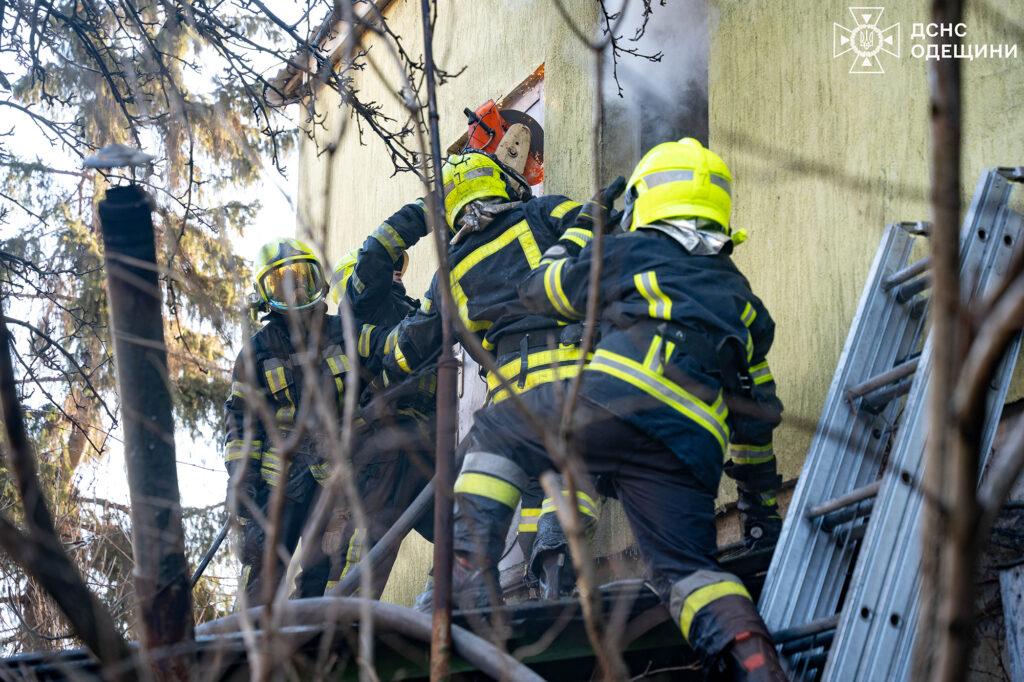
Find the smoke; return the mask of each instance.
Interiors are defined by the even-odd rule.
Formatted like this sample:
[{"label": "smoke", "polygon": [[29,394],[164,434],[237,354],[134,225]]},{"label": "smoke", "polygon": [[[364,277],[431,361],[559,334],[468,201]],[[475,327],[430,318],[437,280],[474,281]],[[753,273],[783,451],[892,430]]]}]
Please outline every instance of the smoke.
[{"label": "smoke", "polygon": [[[605,120],[603,142],[604,177],[628,173],[642,154],[656,144],[689,136],[708,143],[708,63],[712,17],[706,0],[651,0],[652,11],[642,36],[633,40],[643,24],[644,0],[625,0],[626,12],[619,30],[621,47],[645,55],[661,54],[660,61],[653,62],[640,56],[620,52],[616,83],[609,54],[604,83],[605,99]],[[618,0],[605,0],[610,13],[616,11]]]}]

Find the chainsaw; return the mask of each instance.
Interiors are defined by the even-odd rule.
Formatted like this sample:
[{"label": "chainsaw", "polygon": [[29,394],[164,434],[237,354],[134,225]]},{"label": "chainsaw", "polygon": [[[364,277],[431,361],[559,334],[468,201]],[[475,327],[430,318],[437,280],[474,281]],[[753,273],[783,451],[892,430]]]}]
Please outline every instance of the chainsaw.
[{"label": "chainsaw", "polygon": [[543,129],[537,121],[527,114],[509,109],[500,110],[493,100],[489,100],[474,111],[466,108],[464,112],[469,122],[465,150],[477,150],[489,154],[521,175],[530,186],[539,184],[544,180],[543,161]]}]

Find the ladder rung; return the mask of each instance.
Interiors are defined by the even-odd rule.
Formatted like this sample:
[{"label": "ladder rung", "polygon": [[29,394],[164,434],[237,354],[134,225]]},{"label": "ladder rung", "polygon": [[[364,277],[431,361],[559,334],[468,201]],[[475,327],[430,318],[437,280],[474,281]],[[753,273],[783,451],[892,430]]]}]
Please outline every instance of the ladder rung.
[{"label": "ladder rung", "polygon": [[896,294],[896,299],[900,304],[905,303],[915,297],[915,296],[931,286],[931,277],[929,273],[925,273],[919,277],[904,284],[897,289]]},{"label": "ladder rung", "polygon": [[845,393],[846,400],[851,402],[856,398],[876,390],[893,382],[904,378],[914,373],[918,366],[919,358],[914,358],[878,375],[874,376],[863,382],[848,389]]},{"label": "ladder rung", "polygon": [[836,527],[862,517],[868,516],[872,513],[874,503],[873,499],[867,499],[830,514],[825,515],[822,520],[821,529],[826,532],[831,533]]},{"label": "ladder rung", "polygon": [[822,669],[828,658],[828,652],[822,652],[797,658],[790,666],[792,669],[805,671]]},{"label": "ladder rung", "polygon": [[843,495],[816,506],[812,507],[807,511],[806,516],[810,520],[839,510],[866,499],[868,499],[876,496],[882,484],[882,480],[878,479],[870,484],[863,486]]},{"label": "ladder rung", "polygon": [[888,291],[894,287],[904,283],[929,269],[931,260],[930,256],[921,259],[910,265],[890,275],[883,280],[882,287],[883,291]]},{"label": "ladder rung", "polygon": [[835,636],[835,630],[832,630],[811,635],[788,642],[781,647],[781,653],[787,656],[817,648],[830,646]]},{"label": "ladder rung", "polygon": [[862,408],[871,413],[879,414],[893,399],[909,393],[913,383],[913,378],[909,377],[899,382],[881,390],[864,397],[862,405]]},{"label": "ladder rung", "polygon": [[816,620],[800,625],[776,631],[772,635],[773,639],[777,645],[785,643],[801,638],[836,629],[840,617],[838,614],[829,617]]},{"label": "ladder rung", "polygon": [[851,528],[844,528],[832,535],[837,546],[845,546],[859,540],[863,539],[866,534],[867,528],[867,524],[861,524]]},{"label": "ladder rung", "polygon": [[1015,167],[999,167],[997,170],[998,173],[1011,182],[1024,182],[1024,167],[1020,166]]}]

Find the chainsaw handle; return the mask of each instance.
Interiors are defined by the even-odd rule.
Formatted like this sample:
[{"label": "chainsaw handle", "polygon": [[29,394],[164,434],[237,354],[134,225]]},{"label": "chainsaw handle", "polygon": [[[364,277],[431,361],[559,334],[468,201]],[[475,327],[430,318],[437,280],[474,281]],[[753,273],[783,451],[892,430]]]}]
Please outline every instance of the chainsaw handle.
[{"label": "chainsaw handle", "polygon": [[470,123],[478,125],[493,139],[496,134],[493,128],[483,121],[481,117],[468,107],[464,109],[464,113]]}]

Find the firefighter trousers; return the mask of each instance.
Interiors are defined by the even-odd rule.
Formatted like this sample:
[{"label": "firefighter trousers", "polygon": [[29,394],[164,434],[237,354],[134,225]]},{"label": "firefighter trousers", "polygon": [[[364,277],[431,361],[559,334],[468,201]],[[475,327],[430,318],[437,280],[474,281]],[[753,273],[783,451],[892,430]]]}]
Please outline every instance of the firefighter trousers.
[{"label": "firefighter trousers", "polygon": [[[321,596],[345,576],[392,526],[431,479],[434,472],[434,420],[398,414],[364,430],[354,438],[353,472],[366,521],[366,527],[361,527],[353,512],[353,506],[343,501],[335,505],[322,538],[310,540],[318,543],[318,551],[310,552],[299,576],[293,597],[299,598]],[[367,597],[378,599],[384,589],[398,553],[396,549],[372,570],[373,593]],[[432,541],[432,506],[414,527],[427,541]]]},{"label": "firefighter trousers", "polygon": [[[713,508],[717,490],[701,482],[678,457],[660,442],[603,407],[587,399],[585,387],[574,414],[573,441],[591,477],[600,477],[602,492],[621,500],[653,585],[673,615],[687,642],[706,661],[713,661],[738,637],[746,633],[769,636],[741,580],[723,571],[715,559],[717,542]],[[479,411],[464,446],[466,454],[456,485],[455,550],[467,561],[484,567],[497,559],[514,510],[529,480],[554,467],[541,439],[510,401]],[[553,429],[560,414],[564,386],[549,383],[522,396],[534,414]],[[722,458],[721,447],[696,423],[692,430],[692,448],[708,457]]]},{"label": "firefighter trousers", "polygon": [[[279,530],[279,551],[275,554],[274,575],[275,586],[283,578],[286,566],[281,552],[290,557],[296,548],[308,517],[315,505],[319,494],[319,487],[310,468],[297,463],[290,468]],[[263,604],[267,597],[266,577],[263,570],[264,549],[266,545],[266,530],[253,520],[248,520],[242,532],[242,581],[245,587],[249,606]],[[273,498],[275,486],[267,484],[257,494],[257,503],[265,517],[269,512],[269,507]]]}]

